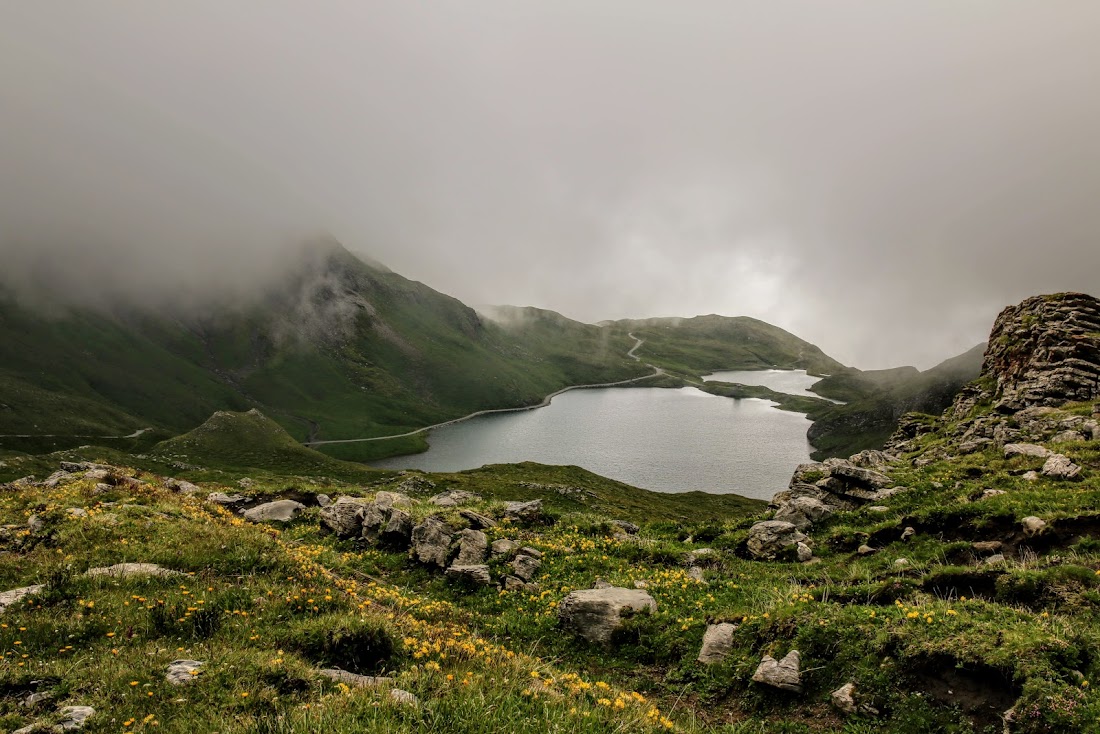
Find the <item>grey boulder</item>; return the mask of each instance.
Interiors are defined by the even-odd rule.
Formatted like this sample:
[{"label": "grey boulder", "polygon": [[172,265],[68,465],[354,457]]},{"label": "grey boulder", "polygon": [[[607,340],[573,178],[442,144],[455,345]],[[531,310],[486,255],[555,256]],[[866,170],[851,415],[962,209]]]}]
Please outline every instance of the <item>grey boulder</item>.
[{"label": "grey boulder", "polygon": [[291,521],[298,513],[305,509],[305,505],[293,500],[285,499],[262,504],[242,512],[244,519],[254,523],[278,522],[283,523]]},{"label": "grey boulder", "polygon": [[754,558],[772,560],[780,553],[808,539],[795,525],[789,522],[778,520],[770,520],[756,523],[750,528],[746,544],[748,551]]},{"label": "grey boulder", "polygon": [[712,664],[721,662],[727,658],[733,645],[733,636],[737,629],[736,625],[729,623],[721,623],[708,626],[704,634],[702,645],[697,661],[706,664]]},{"label": "grey boulder", "polygon": [[580,590],[569,593],[559,604],[558,615],[561,624],[589,642],[604,645],[610,644],[613,633],[621,627],[624,617],[641,612],[655,612],[658,606],[652,596],[641,590],[616,587]]},{"label": "grey boulder", "polygon": [[770,656],[765,655],[752,677],[752,681],[768,686],[795,693],[800,693],[802,689],[800,678],[800,656],[798,650],[791,650],[785,657],[778,661]]}]

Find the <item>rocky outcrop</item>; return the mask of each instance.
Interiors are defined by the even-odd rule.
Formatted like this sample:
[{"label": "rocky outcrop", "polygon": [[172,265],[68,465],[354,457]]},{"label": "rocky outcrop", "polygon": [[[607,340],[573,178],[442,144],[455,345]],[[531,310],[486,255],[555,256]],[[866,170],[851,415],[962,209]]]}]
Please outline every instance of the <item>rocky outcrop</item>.
[{"label": "rocky outcrop", "polygon": [[411,544],[410,555],[419,562],[444,568],[447,563],[452,537],[450,530],[440,518],[430,517],[413,528],[411,532]]},{"label": "rocky outcrop", "polygon": [[657,608],[655,600],[646,591],[617,587],[581,590],[569,593],[559,604],[558,613],[560,624],[591,643],[606,645],[610,644],[614,632],[621,627],[624,618],[632,614],[642,612],[655,612]]},{"label": "rocky outcrop", "polygon": [[40,593],[45,587],[42,585],[33,585],[14,589],[0,593],[0,613],[4,612],[6,608],[20,601],[25,597]]},{"label": "rocky outcrop", "polygon": [[1032,406],[1057,406],[1070,401],[1088,401],[1100,398],[1100,300],[1082,293],[1065,293],[1049,296],[1037,296],[1005,309],[998,317],[992,330],[982,370],[982,375],[996,378],[991,397],[997,410],[1010,413]]}]

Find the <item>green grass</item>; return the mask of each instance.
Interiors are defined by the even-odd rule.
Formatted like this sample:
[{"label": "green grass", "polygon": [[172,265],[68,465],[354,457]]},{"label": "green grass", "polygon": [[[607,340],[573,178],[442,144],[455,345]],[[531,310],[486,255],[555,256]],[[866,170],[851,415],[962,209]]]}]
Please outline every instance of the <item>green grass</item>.
[{"label": "green grass", "polygon": [[[4,614],[0,637],[0,727],[21,727],[32,717],[16,702],[34,679],[57,694],[59,703],[90,703],[103,714],[90,731],[146,729],[166,731],[552,731],[591,732],[660,730],[662,717],[683,732],[948,732],[962,734],[1001,732],[998,715],[1013,705],[1020,714],[1014,733],[1086,731],[1100,718],[1100,696],[1088,685],[1100,675],[1100,511],[1100,445],[1083,441],[1058,447],[1086,468],[1082,482],[1020,479],[1028,459],[1005,460],[995,451],[937,461],[919,468],[902,461],[887,470],[907,490],[888,499],[886,514],[862,509],[838,513],[812,530],[817,565],[746,560],[740,546],[762,506],[732,496],[651,494],[573,468],[520,464],[449,474],[380,475],[349,482],[263,474],[250,493],[361,493],[402,487],[418,500],[447,489],[467,489],[483,496],[472,508],[498,517],[502,500],[543,498],[550,523],[529,527],[499,526],[488,531],[490,539],[506,537],[543,551],[538,592],[504,592],[455,586],[397,553],[324,534],[313,507],[284,529],[259,528],[162,489],[151,474],[147,486],[96,494],[90,481],[48,491],[29,487],[0,494],[0,523],[22,524],[33,511],[46,522],[44,531],[10,533],[0,554],[0,583],[5,589],[41,581],[49,592]],[[626,587],[645,580],[659,611],[630,619],[610,650],[594,649],[558,628],[555,607],[570,590],[591,587],[599,578]],[[388,675],[423,702],[417,711],[393,706],[381,691],[343,689],[316,677],[315,669],[332,663]],[[793,648],[802,653],[803,694],[777,694],[750,681],[762,655],[780,656]],[[85,567],[124,561],[152,561],[193,575],[181,579],[95,580],[80,576]],[[739,624],[728,661],[708,668],[694,661],[708,622]],[[209,666],[192,688],[171,690],[163,680],[164,666],[177,656],[205,660]],[[849,680],[879,713],[843,716],[828,705],[830,692]],[[985,565],[969,544],[976,540],[1003,540],[1010,558],[1003,564]],[[210,490],[233,490],[238,473],[227,468],[190,473]],[[703,546],[718,551],[704,562],[706,585],[687,576],[685,555]],[[1046,518],[1050,531],[1025,541],[1018,523],[1030,514]],[[622,538],[615,518],[641,524],[638,539]],[[944,443],[941,434],[921,438],[918,455]],[[1085,405],[1068,407],[1053,419],[1090,412]],[[1004,489],[1007,494],[975,501],[984,488]],[[73,505],[90,510],[86,519],[66,515]],[[854,553],[862,542],[879,549],[867,557]],[[417,519],[434,510],[423,502],[412,509]],[[918,531],[908,542],[899,538],[907,525]]]}]

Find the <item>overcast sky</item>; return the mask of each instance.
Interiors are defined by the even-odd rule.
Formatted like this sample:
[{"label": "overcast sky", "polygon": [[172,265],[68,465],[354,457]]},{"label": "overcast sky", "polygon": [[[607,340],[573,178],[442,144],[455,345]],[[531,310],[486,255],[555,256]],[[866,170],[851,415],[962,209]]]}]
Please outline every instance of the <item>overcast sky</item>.
[{"label": "overcast sky", "polygon": [[1082,290],[1100,295],[1100,4],[1094,0],[969,0],[553,1],[189,0],[185,2],[0,0],[0,271],[62,297],[108,291],[141,297],[240,288],[268,276],[289,244],[323,232],[465,302],[540,305],[582,320],[708,313],[754,316],[790,329],[844,362],[866,368],[909,363],[927,367],[984,339],[999,308],[1041,291]]}]

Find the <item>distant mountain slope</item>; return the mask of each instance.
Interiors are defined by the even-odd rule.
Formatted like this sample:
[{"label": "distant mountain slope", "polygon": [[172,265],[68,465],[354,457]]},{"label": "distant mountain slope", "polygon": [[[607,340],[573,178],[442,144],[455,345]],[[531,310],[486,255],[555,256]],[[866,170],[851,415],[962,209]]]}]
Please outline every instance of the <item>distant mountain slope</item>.
[{"label": "distant mountain slope", "polygon": [[846,401],[844,405],[829,406],[811,412],[809,417],[814,421],[808,432],[808,438],[816,449],[813,457],[818,460],[831,456],[846,456],[866,448],[879,448],[893,432],[901,416],[910,412],[938,414],[950,406],[956,395],[963,386],[979,376],[986,347],[983,343],[924,372],[912,367],[867,371],[845,369],[819,381],[811,389],[831,399]]},{"label": "distant mountain slope", "polygon": [[606,322],[615,334],[632,333],[646,342],[639,352],[645,360],[673,371],[697,377],[716,370],[747,370],[772,368],[805,369],[812,374],[825,375],[846,369],[842,364],[824,354],[819,348],[776,326],[748,317],[730,317],[715,315],[706,315],[690,318],[658,318]]},{"label": "distant mountain slope", "polygon": [[622,379],[645,374],[646,369],[624,355],[634,342],[625,336],[603,336],[599,328],[558,317],[554,339],[488,321],[457,300],[386,270],[368,265],[336,245],[328,245],[306,257],[293,276],[245,308],[211,307],[198,316],[120,310],[110,314],[74,310],[60,317],[45,317],[7,300],[0,301],[0,434],[66,434],[31,445],[0,437],[0,448],[51,450],[87,442],[88,434],[120,435],[151,426],[177,434],[195,427],[217,410],[243,411],[257,406],[301,440],[311,437],[338,438],[396,433],[485,408],[517,406],[539,401],[545,394],[571,384]]}]

